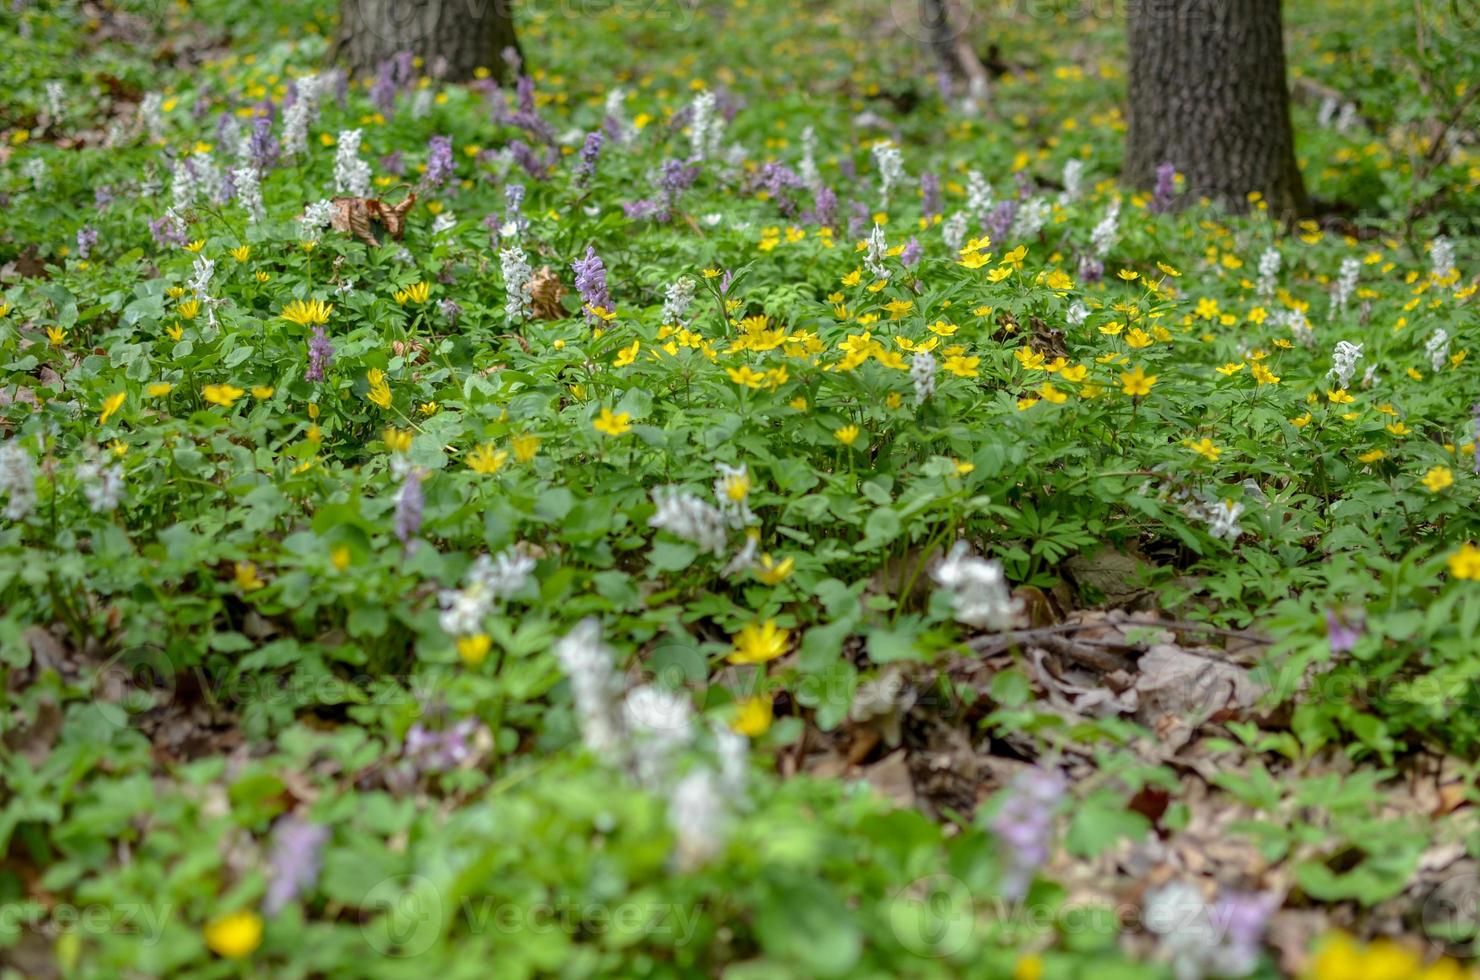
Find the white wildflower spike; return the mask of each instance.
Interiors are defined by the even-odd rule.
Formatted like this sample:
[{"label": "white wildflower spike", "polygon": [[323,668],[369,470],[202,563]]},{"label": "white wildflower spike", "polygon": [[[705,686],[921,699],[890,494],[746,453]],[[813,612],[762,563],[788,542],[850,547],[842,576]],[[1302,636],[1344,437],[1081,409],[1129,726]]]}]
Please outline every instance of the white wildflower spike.
[{"label": "white wildflower spike", "polygon": [[979,225],[984,224],[994,203],[991,187],[979,171],[971,170],[967,176],[967,210],[976,220]]},{"label": "white wildflower spike", "polygon": [[281,140],[283,150],[286,155],[293,156],[305,154],[308,150],[307,136],[308,128],[318,118],[318,105],[322,82],[320,76],[311,74],[298,79],[294,84],[295,101],[283,111],[283,134]]},{"label": "white wildflower spike", "polygon": [[1014,240],[1027,242],[1037,239],[1051,214],[1051,206],[1048,201],[1042,198],[1032,198],[1024,203],[1018,212],[1011,230],[1011,234]]},{"label": "white wildflower spike", "polygon": [[1094,256],[1101,260],[1105,259],[1118,240],[1119,236],[1118,225],[1121,203],[1120,198],[1115,198],[1111,202],[1102,220],[1096,225],[1091,234],[1091,246]]},{"label": "white wildflower spike", "polygon": [[23,520],[33,512],[36,505],[35,468],[29,453],[13,441],[0,445],[0,496],[6,497],[6,505],[3,513],[6,519],[17,522]]},{"label": "white wildflower spike", "polygon": [[232,174],[238,203],[247,212],[249,223],[261,222],[265,217],[265,211],[258,172],[254,166],[246,165],[233,169]]},{"label": "white wildflower spike", "polygon": [[1076,202],[1083,192],[1083,181],[1085,165],[1082,159],[1072,158],[1065,163],[1062,174],[1062,182],[1064,186],[1064,190],[1060,197],[1060,202],[1066,204]]},{"label": "white wildflower spike", "polygon": [[918,407],[932,396],[935,390],[936,361],[932,353],[925,351],[917,351],[911,360],[910,376],[914,387],[915,403]]},{"label": "white wildflower spike", "polygon": [[890,272],[884,264],[884,259],[887,254],[887,244],[882,227],[875,223],[867,241],[867,249],[864,260],[864,264],[869,273],[877,279],[886,280],[890,277]]},{"label": "white wildflower spike", "polygon": [[691,743],[694,736],[693,710],[687,697],[650,685],[643,685],[630,691],[623,702],[622,716],[629,739],[634,773],[639,783],[650,789],[660,788],[669,781],[676,755]]},{"label": "white wildflower spike", "polygon": [[1277,280],[1282,264],[1281,254],[1276,248],[1270,247],[1263,252],[1260,258],[1258,266],[1258,279],[1256,285],[1256,292],[1261,297],[1267,299],[1273,296],[1276,288]]},{"label": "white wildflower spike", "polygon": [[949,249],[954,253],[958,252],[964,243],[968,229],[968,219],[965,212],[955,212],[942,223],[942,238]]},{"label": "white wildflower spike", "polygon": [[1332,291],[1330,305],[1330,315],[1334,317],[1345,312],[1351,297],[1357,285],[1360,273],[1361,264],[1359,260],[1353,257],[1348,257],[1342,261],[1339,274]]},{"label": "white wildflower spike", "polygon": [[666,288],[664,305],[662,311],[662,324],[683,327],[689,323],[689,311],[695,295],[696,283],[692,277],[682,276]]},{"label": "white wildflower spike", "polygon": [[615,695],[616,689],[612,655],[602,642],[600,625],[593,617],[580,623],[555,645],[553,652],[570,684],[578,722],[584,745],[597,755],[608,755],[621,750],[623,744],[621,724],[617,714]]},{"label": "white wildflower spike", "polygon": [[1439,373],[1446,366],[1449,356],[1450,338],[1446,329],[1438,327],[1425,344],[1425,352],[1429,358],[1432,370]]},{"label": "white wildflower spike", "polygon": [[1023,608],[1022,600],[1012,597],[999,562],[974,556],[967,541],[958,541],[946,557],[930,573],[937,584],[952,594],[956,619],[964,624],[992,631],[1001,631],[1013,628],[1017,623]]},{"label": "white wildflower spike", "polygon": [[96,458],[89,458],[76,466],[76,475],[90,509],[96,514],[108,514],[117,509],[124,489],[123,468],[117,463],[110,465]]},{"label": "white wildflower spike", "polygon": [[499,251],[500,261],[506,289],[505,312],[511,321],[527,320],[532,315],[532,271],[522,247],[516,242]]},{"label": "white wildflower spike", "polygon": [[482,632],[483,623],[495,601],[508,599],[523,589],[536,565],[535,559],[511,547],[495,557],[481,554],[466,574],[464,588],[440,591],[438,598],[442,608],[439,623],[443,631],[453,636],[464,636]]},{"label": "white wildflower spike", "polygon": [[893,190],[904,177],[904,170],[901,151],[891,142],[886,140],[875,145],[872,152],[880,178],[881,207],[887,210]]},{"label": "white wildflower spike", "polygon": [[369,166],[359,157],[362,135],[361,129],[340,130],[337,142],[335,166],[334,172],[336,191],[341,194],[346,194],[356,197],[368,197],[370,190],[371,174]]},{"label": "white wildflower spike", "polygon": [[1326,376],[1335,381],[1338,388],[1345,389],[1350,387],[1357,364],[1363,357],[1361,344],[1352,344],[1346,341],[1339,341],[1334,348],[1332,356],[1332,367]]},{"label": "white wildflower spike", "polygon": [[658,511],[649,519],[649,527],[667,531],[685,541],[699,546],[701,550],[716,555],[723,553],[726,547],[728,522],[724,513],[693,494],[672,486],[656,487],[651,492]]},{"label": "white wildflower spike", "polygon": [[809,189],[815,190],[821,185],[821,177],[815,160],[817,144],[815,129],[810,125],[805,127],[801,135],[802,156],[798,166],[798,174]]},{"label": "white wildflower spike", "polygon": [[669,801],[669,821],[677,836],[675,862],[680,870],[691,871],[703,866],[722,851],[728,835],[729,816],[713,773],[708,768],[697,768],[685,776],[674,788]]}]

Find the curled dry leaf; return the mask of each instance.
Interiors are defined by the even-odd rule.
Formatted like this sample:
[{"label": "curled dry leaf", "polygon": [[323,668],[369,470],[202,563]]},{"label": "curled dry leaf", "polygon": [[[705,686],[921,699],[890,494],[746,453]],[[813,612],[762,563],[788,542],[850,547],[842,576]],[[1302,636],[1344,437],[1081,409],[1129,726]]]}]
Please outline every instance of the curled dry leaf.
[{"label": "curled dry leaf", "polygon": [[373,234],[372,225],[377,222],[382,225],[393,240],[400,241],[404,235],[406,214],[416,201],[416,193],[409,193],[402,201],[394,205],[388,204],[377,198],[336,197],[331,200],[334,210],[331,220],[331,230],[351,235],[373,247],[378,247],[380,243]]},{"label": "curled dry leaf", "polygon": [[533,315],[540,319],[555,320],[565,317],[566,313],[560,302],[566,290],[558,277],[548,264],[535,271],[530,284]]}]

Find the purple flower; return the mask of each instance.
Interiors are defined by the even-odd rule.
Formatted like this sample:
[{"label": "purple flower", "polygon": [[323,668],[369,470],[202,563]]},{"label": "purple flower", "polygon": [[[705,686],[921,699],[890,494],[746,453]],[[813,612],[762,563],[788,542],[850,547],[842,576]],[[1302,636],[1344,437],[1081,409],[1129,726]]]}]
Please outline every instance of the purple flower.
[{"label": "purple flower", "polygon": [[578,166],[576,170],[576,178],[579,185],[584,186],[594,174],[604,140],[603,134],[598,130],[587,134],[580,154]]},{"label": "purple flower", "polygon": [[[588,245],[585,257],[572,263],[572,268],[575,274],[576,287],[586,307],[599,307],[610,311],[612,304],[608,291],[604,264],[592,246]],[[587,316],[588,321],[594,322],[596,318],[588,309]]]},{"label": "purple flower", "polygon": [[263,902],[263,911],[269,916],[275,916],[289,903],[312,888],[317,880],[321,866],[322,849],[329,839],[329,829],[292,816],[286,816],[279,820],[273,830],[270,857],[271,878]]},{"label": "purple flower", "polygon": [[1170,162],[1166,162],[1156,168],[1156,180],[1153,190],[1153,198],[1149,205],[1151,211],[1157,213],[1164,212],[1170,208],[1175,192],[1176,167]]},{"label": "purple flower", "polygon": [[[1480,402],[1477,402],[1472,408],[1473,417],[1474,437],[1477,445],[1480,445]],[[1480,475],[1480,448],[1474,454],[1474,471]]]},{"label": "purple flower", "polygon": [[304,379],[311,382],[322,382],[325,378],[325,371],[332,363],[335,351],[334,345],[327,336],[322,326],[316,324],[313,328],[313,334],[308,343],[309,363]]},{"label": "purple flower", "polygon": [[849,238],[856,239],[863,237],[868,231],[872,224],[872,217],[867,207],[862,201],[852,200],[849,205],[850,209],[847,230]]},{"label": "purple flower", "polygon": [[989,236],[994,242],[1004,239],[1016,219],[1019,206],[1017,200],[1005,199],[994,207],[987,220],[987,229]]},{"label": "purple flower", "polygon": [[380,157],[379,166],[386,173],[398,176],[405,175],[405,166],[402,151],[395,150]]},{"label": "purple flower", "polygon": [[1054,813],[1066,790],[1066,780],[1056,769],[1033,768],[1019,773],[1012,780],[1008,788],[1008,797],[993,819],[991,829],[1007,847],[1008,867],[1003,890],[1011,897],[1020,897],[1026,890],[1036,869],[1048,859],[1052,842]]},{"label": "purple flower", "polygon": [[506,209],[504,222],[513,224],[520,229],[526,226],[526,222],[522,215],[522,206],[525,196],[525,187],[521,184],[510,184],[505,187],[505,195]]},{"label": "purple flower", "polygon": [[1365,619],[1361,613],[1357,613],[1353,620],[1349,622],[1334,610],[1328,609],[1325,614],[1327,629],[1328,644],[1333,655],[1350,652],[1365,633]]},{"label": "purple flower", "polygon": [[99,237],[97,229],[91,226],[85,226],[77,232],[76,239],[78,259],[87,259],[91,251],[97,244]]},{"label": "purple flower", "polygon": [[836,228],[837,219],[838,198],[831,188],[825,185],[821,185],[814,191],[814,202],[813,209],[803,216],[803,220],[820,227]]},{"label": "purple flower", "polygon": [[428,140],[428,157],[423,179],[424,185],[428,187],[441,187],[453,176],[455,168],[451,137],[435,134]]},{"label": "purple flower", "polygon": [[640,199],[630,202],[626,202],[622,205],[625,216],[630,220],[644,220],[649,219],[666,220],[668,214],[661,204],[650,199]]},{"label": "purple flower", "polygon": [[272,129],[273,125],[271,117],[261,116],[254,120],[252,133],[248,141],[248,156],[252,164],[260,173],[264,173],[278,162],[279,143],[273,136]]},{"label": "purple flower", "polygon": [[182,246],[188,241],[182,224],[177,216],[171,211],[167,211],[164,215],[148,222],[150,232],[159,246],[163,248],[171,245]]},{"label": "purple flower", "polygon": [[917,264],[921,259],[923,254],[923,248],[913,235],[906,244],[900,255],[900,260],[903,266],[910,268]]},{"label": "purple flower", "polygon": [[447,321],[449,326],[455,326],[463,311],[459,304],[449,298],[444,298],[439,303],[439,310]]},{"label": "purple flower", "polygon": [[854,181],[857,177],[857,167],[855,161],[850,157],[845,157],[839,160],[838,166],[841,174],[845,181]]},{"label": "purple flower", "polygon": [[474,748],[472,742],[482,726],[475,718],[468,718],[440,731],[429,730],[418,721],[407,732],[403,748],[403,758],[407,760],[418,775],[429,772],[442,772],[455,768],[474,756]]},{"label": "purple flower", "polygon": [[520,74],[516,80],[516,95],[518,111],[526,113],[534,113],[536,109],[535,96],[535,84],[533,78],[526,74]]},{"label": "purple flower", "polygon": [[941,187],[939,178],[935,173],[927,172],[920,176],[920,187],[922,198],[922,214],[928,220],[942,213]]},{"label": "purple flower", "polygon": [[508,144],[508,148],[515,162],[532,178],[538,180],[544,180],[547,175],[547,168],[546,164],[529,145],[522,141],[515,139]]},{"label": "purple flower", "polygon": [[115,200],[115,194],[113,188],[108,185],[98,185],[94,191],[94,202],[95,208],[101,209],[105,208]]},{"label": "purple flower", "polygon": [[409,552],[413,539],[421,527],[425,500],[422,484],[424,472],[413,468],[406,473],[395,497],[394,533]]},{"label": "purple flower", "polygon": [[1080,258],[1078,268],[1078,276],[1084,283],[1095,283],[1101,281],[1104,275],[1104,266],[1103,262],[1089,255],[1085,255]]},{"label": "purple flower", "polygon": [[790,218],[797,212],[797,205],[792,192],[803,189],[805,185],[801,178],[787,165],[777,162],[764,164],[759,177],[759,185],[777,205],[783,217]]}]

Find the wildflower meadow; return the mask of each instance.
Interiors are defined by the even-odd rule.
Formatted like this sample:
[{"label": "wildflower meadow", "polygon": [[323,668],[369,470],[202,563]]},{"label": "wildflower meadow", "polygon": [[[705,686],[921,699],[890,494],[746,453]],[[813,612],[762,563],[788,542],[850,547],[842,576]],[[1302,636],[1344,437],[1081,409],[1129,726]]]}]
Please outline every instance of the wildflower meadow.
[{"label": "wildflower meadow", "polygon": [[1171,2],[782,0],[4,0],[0,100],[0,978],[964,977],[991,980],[1455,980],[1480,974],[1480,52],[1480,8],[1464,0],[1177,0]]}]

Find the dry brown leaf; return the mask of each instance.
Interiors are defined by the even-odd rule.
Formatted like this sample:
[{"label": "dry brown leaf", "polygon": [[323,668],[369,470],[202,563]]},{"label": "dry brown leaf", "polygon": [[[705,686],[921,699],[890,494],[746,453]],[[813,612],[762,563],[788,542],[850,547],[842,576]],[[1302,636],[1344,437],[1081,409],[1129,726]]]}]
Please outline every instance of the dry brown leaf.
[{"label": "dry brown leaf", "polygon": [[563,319],[566,314],[560,301],[565,293],[565,289],[557,274],[546,264],[535,272],[530,283],[532,310],[537,319],[554,320]]}]

